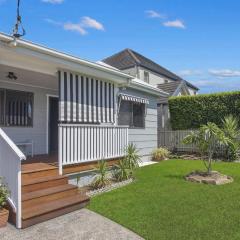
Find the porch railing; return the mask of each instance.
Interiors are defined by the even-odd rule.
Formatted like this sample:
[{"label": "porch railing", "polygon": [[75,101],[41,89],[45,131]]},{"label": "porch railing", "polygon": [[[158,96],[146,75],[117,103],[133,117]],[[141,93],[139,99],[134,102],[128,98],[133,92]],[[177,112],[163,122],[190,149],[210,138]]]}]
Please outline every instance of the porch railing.
[{"label": "porch railing", "polygon": [[21,228],[21,161],[26,159],[26,157],[14,143],[6,134],[0,127],[0,176],[3,177],[5,182],[6,182],[10,192],[9,202],[16,214],[16,224],[17,228]]},{"label": "porch railing", "polygon": [[128,127],[124,126],[110,126],[92,125],[70,124],[59,124],[59,164],[60,174],[62,174],[62,167],[65,165],[77,164],[87,162],[99,160],[104,159],[111,159],[120,157],[124,156],[125,148],[128,144]]}]

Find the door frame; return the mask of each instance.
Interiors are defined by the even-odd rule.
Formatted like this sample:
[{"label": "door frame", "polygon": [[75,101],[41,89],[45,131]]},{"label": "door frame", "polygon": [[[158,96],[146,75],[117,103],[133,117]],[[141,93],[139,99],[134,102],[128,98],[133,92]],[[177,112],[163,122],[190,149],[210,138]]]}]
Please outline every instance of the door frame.
[{"label": "door frame", "polygon": [[46,154],[49,154],[49,111],[50,103],[49,105],[50,101],[50,97],[57,98],[59,98],[59,96],[57,95],[48,94],[46,95],[47,99],[47,107],[46,122]]}]

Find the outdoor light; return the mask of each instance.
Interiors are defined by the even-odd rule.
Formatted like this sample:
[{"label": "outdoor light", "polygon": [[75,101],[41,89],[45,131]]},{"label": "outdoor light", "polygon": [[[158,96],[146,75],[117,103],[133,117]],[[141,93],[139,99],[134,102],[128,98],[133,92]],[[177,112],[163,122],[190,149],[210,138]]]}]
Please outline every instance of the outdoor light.
[{"label": "outdoor light", "polygon": [[14,72],[8,72],[8,75],[6,77],[11,80],[17,80],[17,77]]}]

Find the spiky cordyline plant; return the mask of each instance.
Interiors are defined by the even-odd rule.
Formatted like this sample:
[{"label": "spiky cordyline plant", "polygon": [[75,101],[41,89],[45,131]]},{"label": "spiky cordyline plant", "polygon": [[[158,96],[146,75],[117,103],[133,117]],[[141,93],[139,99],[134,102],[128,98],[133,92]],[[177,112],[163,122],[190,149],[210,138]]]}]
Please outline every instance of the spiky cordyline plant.
[{"label": "spiky cordyline plant", "polygon": [[232,115],[229,115],[224,118],[222,122],[223,122],[223,131],[226,137],[228,137],[231,141],[226,147],[226,149],[228,160],[233,161],[237,159],[237,153],[240,147],[239,139],[240,137],[240,131],[239,126],[238,119]]},{"label": "spiky cordyline plant", "polygon": [[133,171],[135,168],[139,167],[140,159],[140,157],[138,153],[137,147],[132,143],[128,145],[125,150],[126,155],[125,158],[128,165],[128,168]]},{"label": "spiky cordyline plant", "polygon": [[102,188],[106,186],[109,182],[109,179],[107,175],[108,169],[108,167],[106,161],[102,160],[101,159],[98,163],[98,166],[96,170],[97,172],[97,174],[94,179],[91,185],[92,185],[93,188]]},{"label": "spiky cordyline plant", "polygon": [[124,158],[119,161],[117,165],[115,165],[116,168],[113,173],[114,178],[118,181],[123,181],[128,179],[133,176],[133,171],[130,169],[129,168],[128,161],[127,163],[126,158]]}]

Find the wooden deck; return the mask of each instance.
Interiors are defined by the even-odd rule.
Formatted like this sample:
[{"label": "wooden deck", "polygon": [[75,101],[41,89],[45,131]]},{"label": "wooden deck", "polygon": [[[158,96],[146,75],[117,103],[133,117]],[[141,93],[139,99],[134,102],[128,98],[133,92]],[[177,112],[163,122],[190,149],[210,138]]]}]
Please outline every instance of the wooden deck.
[{"label": "wooden deck", "polygon": [[[27,160],[26,160],[22,162],[23,168],[26,168],[25,164],[26,165],[31,166],[28,164],[36,163],[41,164],[39,163],[46,164],[57,167],[58,165],[58,158],[57,154],[52,154],[50,155],[36,155],[33,157],[28,157]],[[93,169],[97,167],[98,161],[93,161],[89,162],[84,162],[79,164],[69,165],[63,167],[63,175],[77,173],[84,171],[88,171]],[[111,166],[115,164],[119,161],[119,158],[115,158],[117,159],[111,159],[107,160],[108,165]]]}]

